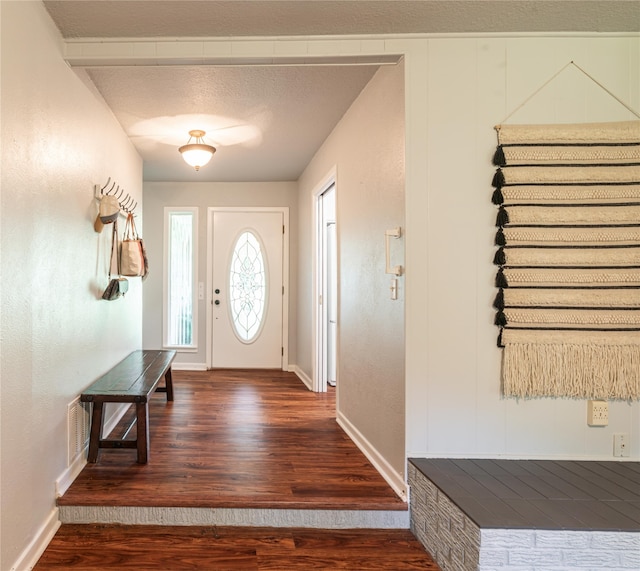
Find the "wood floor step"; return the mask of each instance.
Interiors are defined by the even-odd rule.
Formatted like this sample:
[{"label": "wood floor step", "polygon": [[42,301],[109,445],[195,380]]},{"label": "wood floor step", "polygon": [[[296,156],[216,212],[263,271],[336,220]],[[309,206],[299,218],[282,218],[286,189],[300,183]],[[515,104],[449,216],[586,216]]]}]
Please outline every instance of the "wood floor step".
[{"label": "wood floor step", "polygon": [[[133,507],[158,510],[168,508],[212,510],[251,509],[258,513],[262,510],[361,511],[400,512],[392,517],[405,522],[408,507],[337,423],[335,388],[326,393],[313,393],[292,373],[274,370],[216,370],[212,371],[173,371],[174,402],[167,402],[163,395],[153,395],[149,410],[150,444],[149,463],[137,464],[135,450],[110,450],[100,456],[96,464],[88,464],[58,502],[62,513],[77,513],[81,507],[95,508],[95,512]],[[130,419],[125,417],[115,432],[127,429]]]}]

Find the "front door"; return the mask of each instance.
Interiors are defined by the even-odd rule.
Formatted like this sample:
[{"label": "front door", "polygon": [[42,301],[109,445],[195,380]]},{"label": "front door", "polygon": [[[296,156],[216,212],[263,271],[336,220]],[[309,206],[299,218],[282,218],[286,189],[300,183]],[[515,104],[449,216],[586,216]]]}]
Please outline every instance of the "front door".
[{"label": "front door", "polygon": [[212,336],[212,368],[283,368],[283,257],[284,223],[282,211],[236,211],[214,210],[212,220]]}]

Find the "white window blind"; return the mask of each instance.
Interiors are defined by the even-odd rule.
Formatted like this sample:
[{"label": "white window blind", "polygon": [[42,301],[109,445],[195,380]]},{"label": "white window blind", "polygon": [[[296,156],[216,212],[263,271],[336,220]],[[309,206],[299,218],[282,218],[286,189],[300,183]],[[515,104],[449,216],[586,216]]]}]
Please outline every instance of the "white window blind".
[{"label": "white window blind", "polygon": [[185,209],[165,208],[165,297],[164,326],[164,343],[166,347],[195,348],[197,335],[196,318],[197,299],[196,294],[197,209],[191,208]]}]

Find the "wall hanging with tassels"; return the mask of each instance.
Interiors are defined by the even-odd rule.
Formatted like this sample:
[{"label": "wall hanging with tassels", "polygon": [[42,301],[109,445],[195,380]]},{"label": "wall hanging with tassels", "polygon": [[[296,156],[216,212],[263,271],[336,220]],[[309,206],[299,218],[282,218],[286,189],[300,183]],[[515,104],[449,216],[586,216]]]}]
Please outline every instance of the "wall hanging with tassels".
[{"label": "wall hanging with tassels", "polygon": [[557,396],[612,399],[640,399],[640,120],[614,123],[539,125],[501,125],[496,127],[499,143],[494,159],[497,169],[493,181],[493,203],[498,205],[495,264],[499,267],[496,278],[495,323],[501,328],[498,343],[503,349],[502,377],[503,395],[514,397]]}]

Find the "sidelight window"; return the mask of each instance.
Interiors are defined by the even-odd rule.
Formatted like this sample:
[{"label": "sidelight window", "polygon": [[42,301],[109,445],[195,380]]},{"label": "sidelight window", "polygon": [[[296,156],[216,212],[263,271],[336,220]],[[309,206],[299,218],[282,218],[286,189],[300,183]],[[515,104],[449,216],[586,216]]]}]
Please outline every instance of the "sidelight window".
[{"label": "sidelight window", "polygon": [[165,347],[193,349],[197,346],[196,310],[197,304],[196,290],[197,222],[197,208],[176,208],[166,207],[165,212],[165,266],[164,343]]}]

